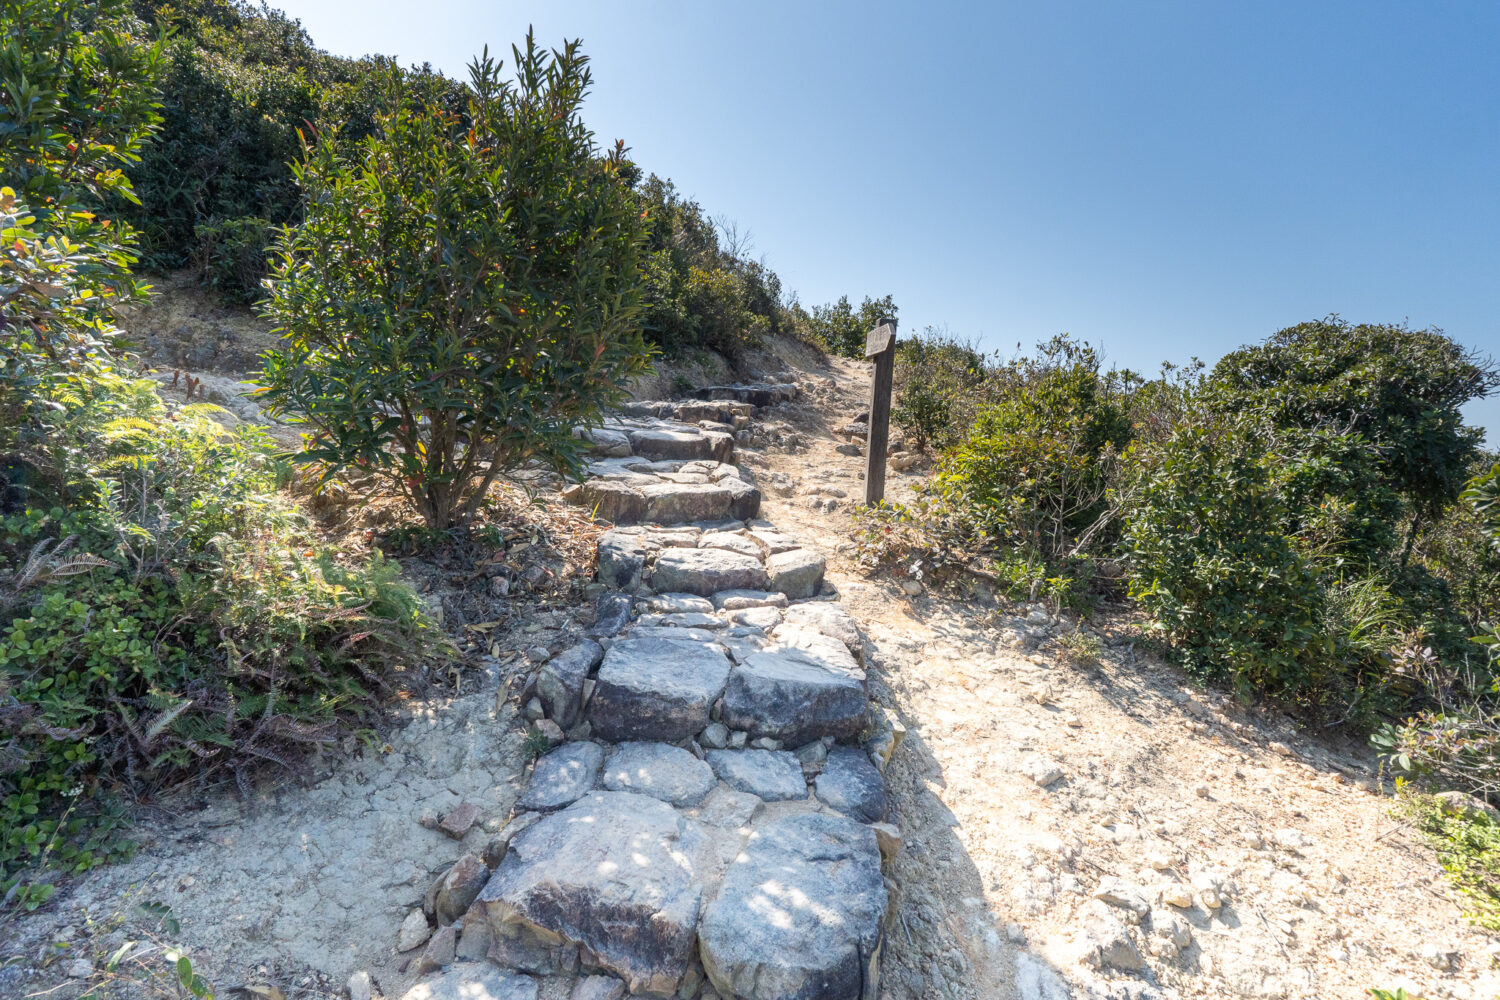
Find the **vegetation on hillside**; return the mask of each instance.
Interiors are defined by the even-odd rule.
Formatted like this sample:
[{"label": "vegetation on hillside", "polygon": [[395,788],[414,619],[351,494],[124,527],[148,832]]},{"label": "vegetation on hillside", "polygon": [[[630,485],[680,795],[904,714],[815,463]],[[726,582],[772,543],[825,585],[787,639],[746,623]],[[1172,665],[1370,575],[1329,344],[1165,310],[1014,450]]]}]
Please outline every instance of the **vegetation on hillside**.
[{"label": "vegetation on hillside", "polygon": [[[142,263],[157,272],[187,267],[228,302],[251,303],[261,300],[278,228],[301,222],[307,201],[296,172],[306,145],[315,149],[325,136],[347,149],[374,133],[403,93],[421,93],[425,102],[467,122],[471,90],[425,66],[403,69],[384,57],[344,58],[319,49],[296,20],[275,9],[243,0],[133,0],[136,11],[151,28],[171,33],[164,43],[159,88],[162,129],[129,170],[140,204],[120,203],[115,209],[140,230]],[[873,317],[896,312],[889,296],[851,309],[847,299],[809,310],[799,305],[764,261],[751,257],[748,240],[732,225],[716,222],[668,181],[617,157],[616,172],[632,188],[639,210],[646,214],[641,323],[646,339],[672,354],[708,348],[733,358],[772,335],[795,335],[835,352],[858,357]]]},{"label": "vegetation on hillside", "polygon": [[300,513],[277,492],[283,469],[260,436],[224,430],[209,408],[166,405],[151,381],[135,378],[117,352],[113,309],[143,294],[128,270],[135,261],[135,234],[107,208],[134,197],[125,173],[157,124],[152,90],[164,53],[122,0],[29,0],[0,14],[7,41],[0,60],[6,114],[0,126],[0,464],[6,478],[0,500],[0,900],[32,908],[48,897],[56,870],[85,868],[127,848],[118,809],[175,781],[225,771],[240,776],[260,761],[295,766],[298,749],[330,744],[371,720],[380,696],[397,686],[424,625],[414,598],[385,563],[351,564],[317,541]]},{"label": "vegetation on hillside", "polygon": [[350,142],[369,134],[387,99],[386,77],[391,73],[426,78],[430,87],[441,87],[454,110],[462,107],[460,87],[425,68],[403,70],[378,57],[348,60],[318,49],[297,21],[268,6],[254,6],[244,0],[134,0],[134,8],[151,30],[166,33],[157,85],[162,125],[154,141],[145,146],[129,172],[139,203],[116,206],[121,216],[140,231],[142,264],[159,272],[187,267],[228,302],[247,303],[260,299],[275,227],[300,221],[304,197],[291,167],[301,159],[302,139],[334,127]]},{"label": "vegetation on hillside", "polygon": [[1059,337],[1033,355],[1001,363],[946,337],[923,336],[903,347],[898,359],[896,417],[916,444],[936,442],[941,452],[932,481],[915,507],[874,512],[863,535],[868,563],[952,575],[978,567],[1017,596],[1052,595],[1065,604],[1087,605],[1094,594],[1128,589],[1168,647],[1201,679],[1227,681],[1246,698],[1270,697],[1328,719],[1356,718],[1369,725],[1386,713],[1421,706],[1435,691],[1410,661],[1424,648],[1477,691],[1491,682],[1484,652],[1468,639],[1495,615],[1493,550],[1478,537],[1473,502],[1458,496],[1482,458],[1479,431],[1462,425],[1460,406],[1500,385],[1495,368],[1440,333],[1385,325],[1355,325],[1332,317],[1279,332],[1264,343],[1230,353],[1210,372],[1166,367],[1156,380],[1104,368],[1095,351]]}]

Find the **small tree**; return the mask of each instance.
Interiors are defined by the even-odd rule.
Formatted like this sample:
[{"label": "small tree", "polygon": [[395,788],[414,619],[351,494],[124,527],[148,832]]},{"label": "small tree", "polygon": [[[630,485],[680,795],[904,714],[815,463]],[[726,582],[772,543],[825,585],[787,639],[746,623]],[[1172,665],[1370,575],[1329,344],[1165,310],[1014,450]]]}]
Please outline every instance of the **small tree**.
[{"label": "small tree", "polygon": [[112,200],[135,198],[123,168],[135,161],[157,124],[153,88],[162,60],[162,40],[151,40],[125,0],[16,0],[0,6],[0,209],[0,453],[16,449],[24,453],[52,443],[56,409],[44,399],[51,389],[65,382],[77,389],[80,379],[108,364],[115,304],[144,297],[145,289],[131,276],[135,238],[129,227],[99,214]]},{"label": "small tree", "polygon": [[355,143],[332,136],[306,146],[297,174],[308,200],[305,223],[284,231],[276,244],[267,314],[278,324],[284,346],[266,355],[262,382],[275,411],[299,416],[314,429],[301,460],[325,463],[328,474],[352,463],[373,469],[409,498],[431,528],[441,530],[471,514],[498,473],[535,459],[573,473],[582,459],[572,428],[600,418],[603,407],[624,397],[624,380],[646,370],[650,357],[639,326],[642,219],[626,183],[623,145],[600,157],[578,111],[592,78],[576,41],[547,54],[528,35],[524,49],[515,48],[516,77],[506,82],[487,52],[472,64],[467,115],[445,109],[439,81],[390,72],[390,94],[374,133]]},{"label": "small tree", "polygon": [[1406,499],[1409,521],[1402,558],[1404,564],[1421,524],[1435,519],[1458,497],[1477,454],[1483,431],[1463,424],[1461,406],[1500,389],[1500,372],[1492,361],[1466,349],[1436,329],[1413,330],[1405,325],[1350,324],[1336,315],[1281,330],[1259,345],[1242,348],[1225,356],[1214,368],[1207,386],[1223,412],[1261,411],[1279,427],[1359,433],[1380,453],[1380,481]]}]

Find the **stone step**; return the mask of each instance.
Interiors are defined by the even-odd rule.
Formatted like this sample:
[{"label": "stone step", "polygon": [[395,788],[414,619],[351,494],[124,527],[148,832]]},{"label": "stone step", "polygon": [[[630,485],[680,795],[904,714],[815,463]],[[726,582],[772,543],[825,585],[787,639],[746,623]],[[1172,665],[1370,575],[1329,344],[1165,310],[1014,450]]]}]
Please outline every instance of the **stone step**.
[{"label": "stone step", "polygon": [[489,955],[503,965],[533,973],[550,974],[574,971],[580,963],[618,975],[632,993],[665,996],[674,993],[688,969],[705,894],[699,860],[709,845],[700,825],[654,797],[627,792],[594,792],[520,832],[478,898],[491,938]]},{"label": "stone step", "polygon": [[760,825],[753,832],[704,910],[698,930],[699,955],[708,978],[723,997],[751,1000],[877,1000],[880,947],[888,900],[875,833],[867,826],[842,817],[819,814],[797,814]]},{"label": "stone step", "polygon": [[567,501],[590,509],[597,518],[620,525],[650,524],[673,525],[720,520],[747,520],[758,516],[762,496],[756,487],[744,481],[737,467],[713,460],[682,462],[614,458],[594,462],[587,468],[589,478],[562,491]]},{"label": "stone step", "polygon": [[763,407],[795,399],[798,393],[796,386],[789,384],[757,384],[755,385],[723,385],[703,387],[694,390],[693,394],[697,399],[716,401],[730,400],[750,404],[757,407]]},{"label": "stone step", "polygon": [[597,674],[596,685],[586,710],[593,734],[607,740],[648,740],[674,742],[694,736],[708,725],[713,704],[723,691],[732,666],[726,654],[716,643],[660,638],[626,638],[616,641],[606,653]]},{"label": "stone step", "polygon": [[749,653],[729,674],[723,696],[722,721],[728,728],[748,732],[751,738],[772,738],[794,748],[826,736],[841,740],[853,739],[869,726],[869,706],[864,673],[842,642],[804,627],[786,626],[777,629],[777,640],[765,649]]},{"label": "stone step", "polygon": [[[878,979],[875,965],[888,903],[878,839],[869,825],[850,817],[823,811],[807,794],[796,759],[791,754],[760,751],[710,753],[713,769],[766,797],[722,784],[702,794],[703,762],[675,746],[634,743],[619,746],[602,769],[601,782],[625,782],[655,792],[611,790],[589,792],[567,806],[521,826],[461,924],[460,950],[533,975],[558,976],[603,971],[612,977],[589,986],[607,997],[610,982],[639,996],[694,995],[695,958],[715,991],[727,1000],[874,1000]],[[670,797],[701,801],[693,808],[672,808]]]},{"label": "stone step", "polygon": [[702,531],[695,528],[682,529],[687,533],[671,535],[648,528],[626,527],[606,531],[598,540],[598,579],[612,589],[633,590],[645,584],[659,592],[680,592],[706,597],[728,591],[776,592],[794,600],[814,597],[822,590],[826,567],[826,558],[811,549],[793,548],[771,553],[753,531],[744,529]]}]

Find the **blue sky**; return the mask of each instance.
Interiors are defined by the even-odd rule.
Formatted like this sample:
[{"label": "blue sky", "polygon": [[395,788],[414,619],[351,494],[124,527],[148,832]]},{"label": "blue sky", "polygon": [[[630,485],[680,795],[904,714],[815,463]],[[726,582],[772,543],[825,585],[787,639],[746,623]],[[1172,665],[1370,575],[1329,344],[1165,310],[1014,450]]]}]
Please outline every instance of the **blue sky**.
[{"label": "blue sky", "polygon": [[[1102,347],[1113,362],[1143,371],[1196,355],[1207,361],[1295,322],[1337,312],[1351,320],[1440,327],[1467,346],[1500,355],[1500,17],[1499,3],[1116,2],[954,3],[497,2],[493,0],[280,0],[321,46],[341,54],[385,53],[458,75],[483,44],[505,55],[531,24],[543,43],[581,36],[596,78],[585,116],[602,142],[624,139],[643,168],[670,177],[712,215],[734,219],[804,304],[893,293],[905,332],[933,324],[1009,353],[1064,330]],[[1500,400],[1490,399],[1467,412],[1500,442]]]}]

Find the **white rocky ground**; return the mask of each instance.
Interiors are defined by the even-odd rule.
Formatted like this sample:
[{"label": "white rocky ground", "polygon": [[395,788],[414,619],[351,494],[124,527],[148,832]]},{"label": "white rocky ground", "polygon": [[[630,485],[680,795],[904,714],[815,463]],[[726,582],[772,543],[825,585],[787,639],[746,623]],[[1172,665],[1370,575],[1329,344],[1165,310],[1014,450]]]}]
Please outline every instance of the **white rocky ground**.
[{"label": "white rocky ground", "polygon": [[[1129,623],[1093,622],[1108,645],[1098,666],[1071,665],[1057,639],[1076,624],[1039,609],[907,593],[891,581],[866,579],[843,551],[863,461],[831,431],[861,408],[862,366],[837,362],[799,374],[803,397],[763,413],[738,451],[740,478],[763,492],[762,513],[785,535],[828,557],[827,580],[864,630],[864,660],[874,695],[908,730],[886,773],[887,797],[904,843],[894,861],[897,906],[881,958],[881,996],[893,998],[1240,997],[1357,998],[1370,987],[1405,987],[1422,997],[1485,1000],[1500,995],[1495,942],[1464,923],[1431,853],[1388,813],[1367,748],[1186,685],[1179,673],[1132,650]],[[70,961],[100,961],[147,926],[136,904],[167,902],[182,925],[175,939],[221,987],[277,985],[289,998],[345,996],[350,974],[365,972],[387,996],[398,996],[415,977],[395,943],[426,889],[456,858],[489,845],[526,785],[521,722],[506,682],[520,683],[525,660],[491,663],[482,691],[412,705],[409,724],[380,745],[332,764],[328,778],[310,788],[284,787],[242,804],[227,790],[171,801],[142,828],[146,840],[136,860],[90,873],[65,888],[46,909],[0,930],[0,996],[80,996],[85,983],[62,977]],[[588,624],[588,610],[541,615],[506,643],[562,653]],[[457,840],[434,822],[465,800],[476,806],[474,827]],[[910,489],[916,473],[892,476],[892,493]],[[496,978],[490,991],[503,997],[515,984]]]},{"label": "white rocky ground", "polygon": [[[1279,714],[1244,709],[1232,698],[1188,685],[1181,673],[1132,649],[1133,630],[1123,621],[1093,623],[1107,645],[1099,666],[1071,666],[1057,639],[1077,625],[1044,609],[905,592],[894,581],[866,579],[850,559],[848,508],[862,493],[863,459],[843,454],[830,430],[863,408],[864,366],[836,361],[794,403],[772,412],[795,447],[740,459],[766,491],[765,516],[829,553],[828,578],[865,631],[875,692],[909,729],[887,776],[905,844],[896,872],[904,900],[884,957],[883,995],[894,998],[1228,997],[1358,998],[1370,987],[1405,988],[1421,997],[1488,1000],[1500,995],[1497,942],[1465,924],[1431,852],[1391,815],[1368,747],[1330,732],[1307,732]],[[919,477],[893,475],[891,493],[903,496]]]}]

